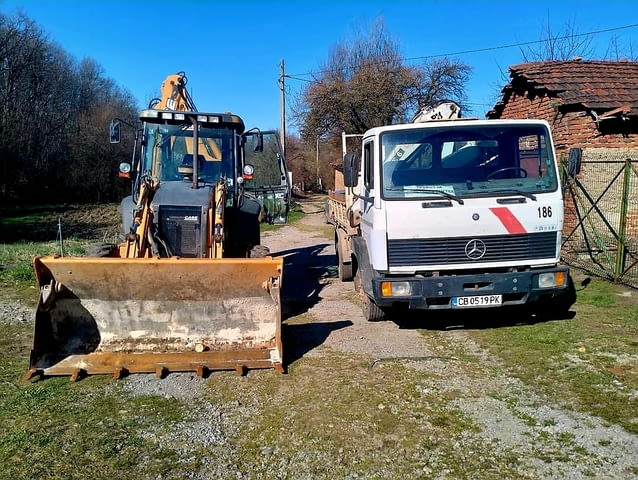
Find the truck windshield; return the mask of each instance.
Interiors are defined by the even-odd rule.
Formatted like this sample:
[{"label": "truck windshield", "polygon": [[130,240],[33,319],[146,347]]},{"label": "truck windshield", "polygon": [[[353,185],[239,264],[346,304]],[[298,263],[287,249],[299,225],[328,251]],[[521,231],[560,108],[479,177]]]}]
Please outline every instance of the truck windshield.
[{"label": "truck windshield", "polygon": [[[163,125],[145,123],[145,138],[146,142],[143,152],[142,167],[143,171],[150,171],[152,176],[162,182],[173,181],[192,181],[194,154],[193,126]],[[200,128],[198,134],[198,179],[204,183],[214,183],[223,177],[233,182],[234,147],[235,137],[233,130],[226,128]]]},{"label": "truck windshield", "polygon": [[542,125],[514,125],[452,126],[446,123],[445,126],[386,132],[381,137],[381,167],[384,198],[436,197],[438,192],[465,197],[499,194],[519,194],[533,197],[533,194],[554,191],[558,188],[557,172],[548,130]]}]

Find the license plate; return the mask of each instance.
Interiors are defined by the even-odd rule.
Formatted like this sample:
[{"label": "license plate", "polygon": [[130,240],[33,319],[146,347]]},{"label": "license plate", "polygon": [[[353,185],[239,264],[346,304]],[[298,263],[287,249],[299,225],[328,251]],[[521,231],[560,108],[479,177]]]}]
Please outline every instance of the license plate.
[{"label": "license plate", "polygon": [[502,295],[482,295],[480,296],[472,296],[452,297],[452,308],[467,308],[489,306],[502,305]]}]

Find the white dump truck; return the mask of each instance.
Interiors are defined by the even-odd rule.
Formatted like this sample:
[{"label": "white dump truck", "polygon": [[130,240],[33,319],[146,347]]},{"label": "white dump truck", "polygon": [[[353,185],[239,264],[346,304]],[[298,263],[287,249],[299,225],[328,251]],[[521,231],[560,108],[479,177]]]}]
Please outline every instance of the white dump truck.
[{"label": "white dump truck", "polygon": [[566,315],[577,296],[568,269],[560,260],[561,238],[564,217],[562,189],[549,124],[541,120],[433,119],[373,128],[362,134],[361,154],[345,152],[343,170],[345,193],[330,195],[328,213],[334,226],[339,277],[343,281],[354,280],[355,289],[361,293],[363,314],[368,321],[381,320],[403,310],[426,310],[517,307],[534,314]]}]

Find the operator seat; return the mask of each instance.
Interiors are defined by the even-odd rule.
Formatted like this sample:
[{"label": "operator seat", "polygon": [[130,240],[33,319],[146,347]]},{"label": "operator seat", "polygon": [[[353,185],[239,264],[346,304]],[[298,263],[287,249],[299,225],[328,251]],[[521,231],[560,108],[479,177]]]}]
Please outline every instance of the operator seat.
[{"label": "operator seat", "polygon": [[[185,154],[182,160],[182,162],[178,167],[178,173],[183,176],[184,180],[191,180],[193,175],[193,154]],[[201,175],[204,163],[204,155],[198,155],[198,171]]]}]

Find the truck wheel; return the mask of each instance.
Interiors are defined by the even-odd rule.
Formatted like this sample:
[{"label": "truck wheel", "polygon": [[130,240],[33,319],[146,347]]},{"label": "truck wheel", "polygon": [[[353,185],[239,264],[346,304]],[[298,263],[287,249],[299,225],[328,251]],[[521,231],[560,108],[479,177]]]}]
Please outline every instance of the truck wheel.
[{"label": "truck wheel", "polygon": [[367,294],[363,293],[361,294],[362,300],[362,309],[363,315],[365,320],[369,322],[374,322],[381,321],[386,319],[386,315],[385,311],[378,306]]},{"label": "truck wheel", "polygon": [[352,263],[347,263],[349,264],[344,263],[340,253],[339,245],[337,243],[336,248],[336,253],[338,268],[338,274],[340,281],[344,282],[353,281],[353,270]]}]

